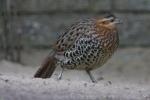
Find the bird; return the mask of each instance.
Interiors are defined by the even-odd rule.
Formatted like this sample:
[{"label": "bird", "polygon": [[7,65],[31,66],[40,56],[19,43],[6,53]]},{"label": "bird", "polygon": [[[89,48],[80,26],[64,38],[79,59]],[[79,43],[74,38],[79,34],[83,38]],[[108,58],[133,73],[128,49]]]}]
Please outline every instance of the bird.
[{"label": "bird", "polygon": [[61,34],[59,36],[56,42],[53,44],[51,52],[48,55],[44,60],[41,66],[36,72],[34,75],[35,78],[50,78],[52,75],[56,67],[60,65],[61,69],[60,73],[58,77],[59,80],[62,79],[64,69],[86,70],[87,74],[92,82],[96,83],[97,82],[91,72],[92,70],[100,67],[103,66],[114,53],[117,49],[119,45],[118,27],[116,26],[120,23],[120,19],[115,16],[116,15],[111,14],[99,17],[83,19],[75,23],[68,28]]}]

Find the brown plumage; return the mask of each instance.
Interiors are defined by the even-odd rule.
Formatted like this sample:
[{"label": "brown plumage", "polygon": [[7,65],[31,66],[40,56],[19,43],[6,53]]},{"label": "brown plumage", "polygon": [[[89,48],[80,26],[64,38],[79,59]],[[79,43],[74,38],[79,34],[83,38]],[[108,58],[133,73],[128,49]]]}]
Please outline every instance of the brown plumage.
[{"label": "brown plumage", "polygon": [[81,21],[74,24],[62,34],[60,36],[57,41],[54,45],[50,54],[44,61],[44,62],[34,76],[35,77],[47,78],[51,76],[57,66],[61,66],[62,67],[62,71],[60,74],[59,79],[61,79],[63,70],[65,68],[69,69],[73,69],[86,70],[92,81],[92,82],[96,82],[93,76],[91,75],[90,71],[103,65],[112,55],[117,48],[119,44],[119,37],[118,37],[116,24],[120,22],[118,20],[115,16],[112,15],[108,16],[99,18],[87,19]]}]

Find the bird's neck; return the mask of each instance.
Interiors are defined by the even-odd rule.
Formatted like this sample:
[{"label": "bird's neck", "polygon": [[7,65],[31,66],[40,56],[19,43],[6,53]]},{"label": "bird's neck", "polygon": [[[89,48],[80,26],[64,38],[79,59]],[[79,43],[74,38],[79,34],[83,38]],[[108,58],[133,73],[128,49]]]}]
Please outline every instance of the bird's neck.
[{"label": "bird's neck", "polygon": [[98,34],[102,35],[107,36],[110,34],[110,35],[116,33],[117,29],[118,28],[114,27],[109,28],[111,27],[100,26],[96,26],[96,30]]}]

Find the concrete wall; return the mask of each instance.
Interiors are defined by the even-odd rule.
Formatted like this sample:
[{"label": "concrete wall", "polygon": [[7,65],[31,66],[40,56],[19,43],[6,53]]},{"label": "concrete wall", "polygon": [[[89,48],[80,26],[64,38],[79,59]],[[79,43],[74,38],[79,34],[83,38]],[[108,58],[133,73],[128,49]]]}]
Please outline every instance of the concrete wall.
[{"label": "concrete wall", "polygon": [[[29,46],[46,47],[53,43],[53,42],[56,38],[58,34],[64,31],[66,27],[80,19],[85,18],[87,18],[95,16],[100,16],[107,13],[111,12],[115,14],[122,19],[124,23],[120,26],[120,33],[119,31],[120,38],[120,42],[121,46],[150,46],[150,1],[148,0],[8,0],[7,4],[5,4],[5,0],[0,0],[0,4],[2,8],[8,8],[6,14],[6,10],[2,9],[0,11],[1,15],[0,20],[0,34],[5,34],[5,30],[3,33],[3,25],[6,23],[11,26],[11,29],[9,28],[6,29],[10,29],[9,34],[14,34],[18,35],[18,34],[22,36],[20,40],[23,45],[25,46]],[[8,15],[12,17],[10,19],[4,22],[3,18]],[[16,40],[15,38],[13,42]]]}]

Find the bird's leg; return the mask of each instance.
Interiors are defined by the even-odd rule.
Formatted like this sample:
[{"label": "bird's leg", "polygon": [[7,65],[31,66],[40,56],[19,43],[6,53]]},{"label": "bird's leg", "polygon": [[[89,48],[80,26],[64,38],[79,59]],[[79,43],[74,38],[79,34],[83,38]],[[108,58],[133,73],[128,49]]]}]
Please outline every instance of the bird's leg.
[{"label": "bird's leg", "polygon": [[86,70],[86,71],[90,78],[93,83],[96,83],[97,82],[91,73],[90,70]]},{"label": "bird's leg", "polygon": [[58,80],[61,80],[62,79],[62,75],[64,70],[63,66],[62,69],[58,77]]}]

